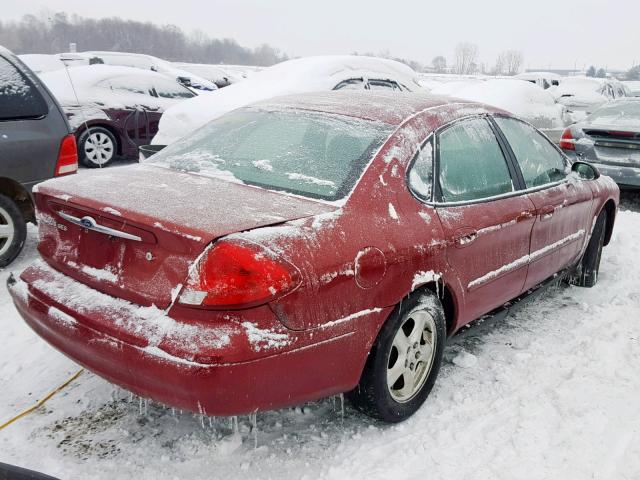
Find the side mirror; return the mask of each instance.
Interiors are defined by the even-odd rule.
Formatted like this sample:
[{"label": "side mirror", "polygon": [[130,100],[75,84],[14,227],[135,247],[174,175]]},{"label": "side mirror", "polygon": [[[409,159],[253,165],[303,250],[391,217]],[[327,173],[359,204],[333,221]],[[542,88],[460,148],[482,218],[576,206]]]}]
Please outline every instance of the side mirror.
[{"label": "side mirror", "polygon": [[576,161],[572,164],[571,171],[577,173],[581,179],[588,180],[595,180],[600,177],[600,173],[597,168],[589,163],[581,161]]}]

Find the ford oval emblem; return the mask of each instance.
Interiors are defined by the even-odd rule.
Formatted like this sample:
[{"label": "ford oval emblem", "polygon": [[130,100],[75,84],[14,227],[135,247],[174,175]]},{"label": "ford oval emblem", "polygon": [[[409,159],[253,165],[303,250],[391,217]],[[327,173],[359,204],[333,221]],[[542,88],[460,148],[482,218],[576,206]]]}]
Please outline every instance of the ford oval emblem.
[{"label": "ford oval emblem", "polygon": [[80,223],[86,228],[95,228],[96,224],[96,222],[92,217],[86,216],[80,220]]}]

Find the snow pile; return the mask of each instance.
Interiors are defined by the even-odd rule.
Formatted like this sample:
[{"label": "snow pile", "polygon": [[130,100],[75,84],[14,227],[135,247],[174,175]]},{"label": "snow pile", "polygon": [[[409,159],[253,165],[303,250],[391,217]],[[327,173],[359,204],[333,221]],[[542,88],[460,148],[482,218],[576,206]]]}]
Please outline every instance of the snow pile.
[{"label": "snow pile", "polygon": [[329,91],[342,81],[353,78],[373,78],[392,79],[412,90],[420,89],[415,72],[407,66],[395,61],[371,57],[347,55],[343,56],[325,56],[301,58],[280,63],[253,75],[245,81],[231,85],[215,92],[206,93],[175,106],[165,112],[160,122],[159,131],[152,143],[161,145],[171,143],[193,131],[210,121],[234,109],[276,96],[318,91]]},{"label": "snow pile", "polygon": [[265,350],[283,347],[289,345],[292,341],[287,333],[281,333],[266,329],[260,329],[256,324],[249,322],[243,322],[242,325],[246,331],[249,342],[254,350],[258,352]]},{"label": "snow pile", "polygon": [[563,117],[563,107],[557,104],[551,94],[530,82],[520,80],[496,79],[484,81],[465,81],[448,83],[432,90],[432,94],[446,95],[487,104],[510,112],[539,128],[547,129],[564,127],[566,123]]}]

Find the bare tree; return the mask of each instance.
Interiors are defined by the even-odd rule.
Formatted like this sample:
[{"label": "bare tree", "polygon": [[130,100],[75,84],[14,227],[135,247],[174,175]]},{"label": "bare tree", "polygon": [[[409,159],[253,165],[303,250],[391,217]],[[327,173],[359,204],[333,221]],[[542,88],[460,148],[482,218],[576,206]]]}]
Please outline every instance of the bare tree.
[{"label": "bare tree", "polygon": [[517,50],[508,50],[503,52],[498,56],[494,70],[494,74],[502,74],[512,76],[519,73],[523,62],[523,53]]},{"label": "bare tree", "polygon": [[443,56],[435,56],[432,61],[431,64],[435,72],[440,73],[444,73],[446,70],[446,58]]},{"label": "bare tree", "polygon": [[475,69],[477,69],[478,49],[477,45],[469,42],[462,42],[457,45],[455,51],[455,57],[456,59],[454,67],[454,71],[459,74],[467,74],[474,73]]},{"label": "bare tree", "polygon": [[148,22],[141,22],[114,18],[91,19],[63,13],[46,12],[39,15],[27,15],[17,22],[8,22],[0,20],[0,44],[19,54],[24,53],[59,53],[67,50],[71,42],[76,43],[80,51],[94,50],[121,51],[154,55],[167,60],[206,63],[228,63],[269,66],[289,58],[277,49],[264,44],[252,49],[242,47],[234,39],[215,39],[200,31],[187,35],[178,26],[168,25],[161,26]]}]

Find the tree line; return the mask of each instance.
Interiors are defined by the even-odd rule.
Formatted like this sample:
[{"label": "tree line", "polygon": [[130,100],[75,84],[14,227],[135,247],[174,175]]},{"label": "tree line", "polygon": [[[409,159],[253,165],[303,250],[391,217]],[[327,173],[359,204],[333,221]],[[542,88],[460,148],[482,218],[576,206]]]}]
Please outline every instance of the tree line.
[{"label": "tree line", "polygon": [[248,65],[268,66],[289,58],[278,49],[266,44],[253,48],[245,48],[232,39],[221,39],[213,38],[201,31],[187,34],[179,27],[172,25],[157,25],[150,22],[144,22],[115,18],[91,19],[60,12],[54,14],[26,15],[19,21],[0,21],[0,44],[18,54],[33,53],[59,53],[68,51],[70,43],[76,43],[78,51],[100,50],[132,52],[153,55],[171,61],[215,64],[220,63]]}]

